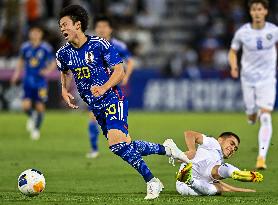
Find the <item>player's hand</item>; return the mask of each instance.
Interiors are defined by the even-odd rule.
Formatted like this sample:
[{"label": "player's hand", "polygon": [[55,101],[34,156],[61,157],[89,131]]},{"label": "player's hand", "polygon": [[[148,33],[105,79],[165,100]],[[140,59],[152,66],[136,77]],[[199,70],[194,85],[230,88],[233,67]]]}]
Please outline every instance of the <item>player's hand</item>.
[{"label": "player's hand", "polygon": [[42,69],[40,72],[40,75],[46,77],[49,73],[50,72],[46,69]]},{"label": "player's hand", "polygon": [[71,102],[73,99],[74,101],[74,97],[67,91],[68,90],[62,89],[62,96],[64,100],[65,100],[69,107],[74,108],[72,109],[77,109],[80,107],[76,105]]},{"label": "player's hand", "polygon": [[96,97],[102,96],[107,90],[103,84],[103,86],[99,86],[93,85],[95,86],[92,86],[90,90],[91,90],[92,94]]},{"label": "player's hand", "polygon": [[194,158],[196,154],[196,150],[191,150],[193,151],[186,151],[185,154],[188,158],[189,160],[190,158],[190,160]]},{"label": "player's hand", "polygon": [[232,68],[230,72],[230,73],[233,79],[234,77],[236,80],[239,76],[239,72],[238,68]]}]

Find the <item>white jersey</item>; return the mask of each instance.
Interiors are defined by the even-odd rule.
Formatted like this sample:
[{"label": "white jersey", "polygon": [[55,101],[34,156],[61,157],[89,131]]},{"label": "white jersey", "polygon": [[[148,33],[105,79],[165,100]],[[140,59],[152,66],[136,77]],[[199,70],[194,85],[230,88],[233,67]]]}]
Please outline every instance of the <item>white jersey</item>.
[{"label": "white jersey", "polygon": [[253,29],[250,23],[245,24],[239,28],[235,34],[231,44],[231,48],[235,50],[239,50],[242,46],[241,71],[241,80],[251,85],[255,85],[259,83],[267,82],[271,81],[275,81],[276,71],[276,66],[277,56],[276,45],[275,45],[278,40],[278,27],[272,23],[266,22],[264,28],[260,29]]},{"label": "white jersey", "polygon": [[[208,137],[204,135],[203,136],[203,144],[199,145],[198,146],[195,157],[191,160],[192,162],[192,174],[193,178],[200,180],[203,180],[207,182],[212,182],[213,180],[211,173],[212,168],[216,165],[220,165],[224,162],[223,155],[221,147],[219,143],[216,139],[212,137]],[[181,166],[181,169],[184,165],[184,162]]]}]

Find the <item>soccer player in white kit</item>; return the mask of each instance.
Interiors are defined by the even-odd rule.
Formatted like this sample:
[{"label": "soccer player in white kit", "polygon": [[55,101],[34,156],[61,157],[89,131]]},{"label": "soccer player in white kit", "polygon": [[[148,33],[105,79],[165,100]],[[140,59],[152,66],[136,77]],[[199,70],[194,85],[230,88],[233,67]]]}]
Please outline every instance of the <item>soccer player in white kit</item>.
[{"label": "soccer player in white kit", "polygon": [[259,148],[256,166],[257,169],[266,169],[266,157],[272,135],[272,124],[271,113],[275,104],[276,88],[276,64],[277,58],[276,43],[278,40],[278,27],[275,25],[266,21],[265,19],[268,13],[268,8],[269,4],[267,0],[250,0],[248,5],[250,14],[252,18],[252,22],[243,25],[237,30],[232,41],[229,53],[229,62],[231,69],[231,76],[234,78],[238,78],[239,74],[237,52],[242,47],[241,70],[240,75],[244,101],[249,124],[254,124],[258,118],[260,122],[260,127],[258,135]]},{"label": "soccer player in white kit", "polygon": [[[184,134],[186,144],[188,148],[186,154],[189,159],[191,159],[191,163],[186,164],[182,164],[177,175],[176,188],[178,192],[182,195],[215,195],[224,192],[255,192],[255,190],[235,187],[222,182],[221,179],[232,178],[239,181],[252,182],[259,182],[263,180],[263,176],[259,172],[241,171],[236,167],[228,163],[224,163],[224,159],[231,157],[235,153],[238,148],[240,141],[239,137],[235,133],[229,132],[224,132],[216,139],[194,131],[186,131]],[[199,144],[197,150],[195,144]]]}]

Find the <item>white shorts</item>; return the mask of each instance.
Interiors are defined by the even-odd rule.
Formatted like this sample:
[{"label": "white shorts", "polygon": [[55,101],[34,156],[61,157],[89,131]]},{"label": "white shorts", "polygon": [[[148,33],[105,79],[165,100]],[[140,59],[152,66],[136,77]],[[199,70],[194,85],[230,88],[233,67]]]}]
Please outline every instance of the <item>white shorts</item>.
[{"label": "white shorts", "polygon": [[241,83],[243,95],[243,99],[245,104],[246,114],[249,115],[256,113],[257,113],[258,109],[262,108],[267,109],[272,111],[274,107],[276,94],[276,81],[268,82],[263,84],[252,86],[242,81]]}]

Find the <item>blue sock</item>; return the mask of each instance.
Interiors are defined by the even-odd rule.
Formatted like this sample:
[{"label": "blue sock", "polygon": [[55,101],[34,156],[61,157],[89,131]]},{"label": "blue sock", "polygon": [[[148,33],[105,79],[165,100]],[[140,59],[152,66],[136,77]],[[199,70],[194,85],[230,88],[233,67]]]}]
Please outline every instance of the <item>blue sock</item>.
[{"label": "blue sock", "polygon": [[26,110],[25,109],[25,113],[29,116],[27,117],[32,117],[32,116],[33,111],[31,107],[30,109]]},{"label": "blue sock", "polygon": [[115,154],[119,156],[125,161],[127,162],[140,173],[143,178],[144,178],[145,182],[149,182],[154,177],[153,175],[143,160],[141,154],[137,151],[135,150],[131,144],[127,144],[126,142],[122,142],[111,146],[109,147],[111,151]]},{"label": "blue sock", "polygon": [[36,115],[37,113],[35,120],[35,128],[39,130],[41,126],[43,120],[44,114],[43,112],[37,112]]},{"label": "blue sock", "polygon": [[97,122],[93,121],[90,121],[89,124],[89,135],[91,147],[93,151],[98,151],[98,138],[99,132]]},{"label": "blue sock", "polygon": [[145,156],[153,154],[165,155],[166,154],[165,147],[162,145],[154,143],[143,141],[132,141],[131,144],[135,150],[139,151],[141,155],[141,156]]}]

